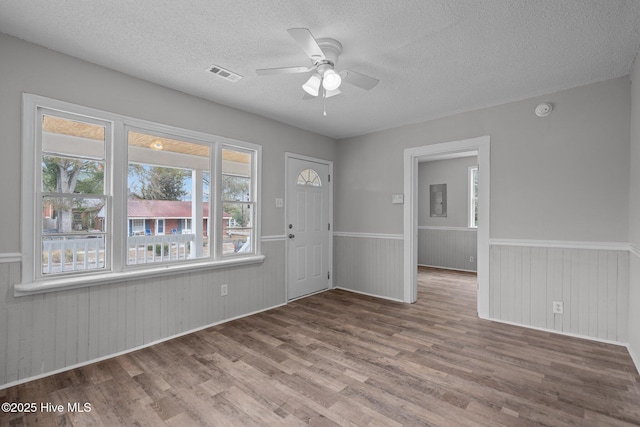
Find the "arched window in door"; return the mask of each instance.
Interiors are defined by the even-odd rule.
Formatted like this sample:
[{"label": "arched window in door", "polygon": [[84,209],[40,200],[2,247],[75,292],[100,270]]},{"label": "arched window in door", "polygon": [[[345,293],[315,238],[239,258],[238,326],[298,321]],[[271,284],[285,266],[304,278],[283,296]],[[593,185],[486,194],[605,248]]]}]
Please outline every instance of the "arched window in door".
[{"label": "arched window in door", "polygon": [[312,169],[305,169],[298,175],[297,180],[297,185],[320,187],[322,186],[321,179],[316,171]]}]

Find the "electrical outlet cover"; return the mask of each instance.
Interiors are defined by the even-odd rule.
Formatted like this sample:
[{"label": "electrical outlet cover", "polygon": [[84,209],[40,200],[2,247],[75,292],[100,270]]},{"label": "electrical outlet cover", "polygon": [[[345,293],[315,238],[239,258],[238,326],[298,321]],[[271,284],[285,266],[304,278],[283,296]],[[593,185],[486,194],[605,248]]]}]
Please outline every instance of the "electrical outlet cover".
[{"label": "electrical outlet cover", "polygon": [[553,313],[556,314],[563,314],[563,302],[558,301],[554,301],[553,304]]}]

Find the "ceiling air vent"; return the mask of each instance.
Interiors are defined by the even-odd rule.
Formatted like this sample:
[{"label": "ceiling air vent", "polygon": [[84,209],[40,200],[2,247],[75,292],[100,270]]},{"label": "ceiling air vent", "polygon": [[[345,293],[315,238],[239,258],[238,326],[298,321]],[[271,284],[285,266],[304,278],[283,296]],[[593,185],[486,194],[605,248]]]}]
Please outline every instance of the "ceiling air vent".
[{"label": "ceiling air vent", "polygon": [[224,79],[234,83],[241,79],[244,77],[240,75],[224,68],[220,67],[216,65],[212,65],[207,69],[212,73]]}]

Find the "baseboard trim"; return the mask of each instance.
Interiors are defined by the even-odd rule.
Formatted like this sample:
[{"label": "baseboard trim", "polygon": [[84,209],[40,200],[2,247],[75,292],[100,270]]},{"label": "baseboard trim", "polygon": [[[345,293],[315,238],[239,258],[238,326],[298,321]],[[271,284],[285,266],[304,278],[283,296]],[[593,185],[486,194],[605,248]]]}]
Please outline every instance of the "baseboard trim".
[{"label": "baseboard trim", "polygon": [[387,300],[397,302],[404,303],[403,299],[399,299],[378,295],[374,294],[355,290],[339,286],[335,287],[331,289],[338,289],[363,295]]},{"label": "baseboard trim", "polygon": [[483,318],[486,320],[510,325],[520,327],[566,336],[581,339],[608,344],[624,347],[626,348],[631,358],[637,372],[640,376],[640,359],[634,352],[628,343],[588,336],[561,331],[521,324],[513,322],[492,318]]},{"label": "baseboard trim", "polygon": [[142,345],[83,362],[61,368],[56,370],[22,379],[0,385],[0,390],[15,386],[61,373],[67,371],[89,365],[143,349],[157,344],[177,338],[206,329],[215,326],[270,310],[287,305],[286,301],[285,303],[279,304],[273,306],[237,316],[192,329],[184,332],[167,337]]},{"label": "baseboard trim", "polygon": [[628,351],[635,366],[638,375],[640,375],[640,358],[639,356],[635,354],[633,350],[629,344],[626,345]]},{"label": "baseboard trim", "polygon": [[518,323],[489,317],[484,319],[486,320],[525,328],[536,330],[543,332],[552,333],[591,341],[620,346],[628,348],[628,344],[623,342],[594,337],[584,335],[544,328],[528,325]]},{"label": "baseboard trim", "polygon": [[419,268],[420,267],[424,267],[440,269],[452,271],[458,271],[463,272],[476,273],[477,275],[477,270],[471,270],[455,268],[439,266],[430,265],[422,264],[417,264]]}]

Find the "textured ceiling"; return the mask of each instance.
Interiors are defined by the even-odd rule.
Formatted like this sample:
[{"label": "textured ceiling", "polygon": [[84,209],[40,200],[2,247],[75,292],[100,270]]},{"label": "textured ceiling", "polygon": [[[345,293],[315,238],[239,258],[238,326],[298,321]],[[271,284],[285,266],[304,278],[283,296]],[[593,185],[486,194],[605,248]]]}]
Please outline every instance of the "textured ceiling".
[{"label": "textured ceiling", "polygon": [[[608,0],[304,0],[194,0],[177,2],[152,0],[121,0],[99,1],[75,0],[0,0],[0,32],[4,33],[156,83],[335,138],[348,137],[538,95],[628,74],[640,44],[640,1]],[[336,69],[351,69],[380,79],[380,84],[370,91],[344,84],[342,94],[327,100],[327,117],[322,115],[322,100],[303,100],[302,86],[308,74],[257,76],[254,69],[311,64],[286,30],[295,27],[307,27],[316,38],[330,37],[339,40],[344,47]],[[232,84],[206,71],[214,63],[245,77]]]}]

